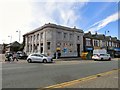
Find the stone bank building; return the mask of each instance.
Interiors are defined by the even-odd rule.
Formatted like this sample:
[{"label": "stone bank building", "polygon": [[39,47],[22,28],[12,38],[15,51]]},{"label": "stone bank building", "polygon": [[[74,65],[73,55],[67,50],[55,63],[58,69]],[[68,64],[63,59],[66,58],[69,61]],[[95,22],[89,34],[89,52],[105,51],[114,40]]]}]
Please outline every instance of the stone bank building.
[{"label": "stone bank building", "polygon": [[73,57],[80,56],[80,55],[83,50],[83,34],[84,34],[83,30],[77,29],[76,27],[72,28],[67,27],[54,24],[49,23],[47,24],[46,24],[34,30],[23,35],[25,41],[25,45],[24,50],[28,55],[32,53],[40,53],[49,54],[47,55],[53,56],[56,51],[59,51],[61,53],[61,57]]}]

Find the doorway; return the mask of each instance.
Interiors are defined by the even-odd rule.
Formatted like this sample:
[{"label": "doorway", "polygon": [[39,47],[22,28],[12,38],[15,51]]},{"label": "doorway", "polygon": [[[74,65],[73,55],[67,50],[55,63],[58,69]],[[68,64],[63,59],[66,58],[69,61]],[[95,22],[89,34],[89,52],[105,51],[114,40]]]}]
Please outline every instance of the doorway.
[{"label": "doorway", "polygon": [[77,44],[77,56],[80,57],[80,44]]}]

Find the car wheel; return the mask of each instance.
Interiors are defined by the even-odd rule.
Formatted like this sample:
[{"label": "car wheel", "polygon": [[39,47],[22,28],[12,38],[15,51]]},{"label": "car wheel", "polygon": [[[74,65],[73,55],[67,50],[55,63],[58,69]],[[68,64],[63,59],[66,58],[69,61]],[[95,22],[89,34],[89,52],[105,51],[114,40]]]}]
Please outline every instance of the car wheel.
[{"label": "car wheel", "polygon": [[100,59],[103,60],[103,58]]},{"label": "car wheel", "polygon": [[47,63],[47,60],[45,59],[43,59],[43,63]]},{"label": "car wheel", "polygon": [[111,61],[111,58],[107,59],[110,61]]},{"label": "car wheel", "polygon": [[27,60],[29,64],[30,63],[33,61],[30,59]]}]

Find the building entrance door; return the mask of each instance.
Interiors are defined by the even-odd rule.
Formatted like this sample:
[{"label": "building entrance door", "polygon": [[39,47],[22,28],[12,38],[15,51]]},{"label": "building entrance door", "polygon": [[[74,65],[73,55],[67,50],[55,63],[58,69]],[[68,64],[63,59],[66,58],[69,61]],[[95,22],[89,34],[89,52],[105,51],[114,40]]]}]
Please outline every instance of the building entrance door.
[{"label": "building entrance door", "polygon": [[80,57],[80,44],[77,44],[77,56]]}]

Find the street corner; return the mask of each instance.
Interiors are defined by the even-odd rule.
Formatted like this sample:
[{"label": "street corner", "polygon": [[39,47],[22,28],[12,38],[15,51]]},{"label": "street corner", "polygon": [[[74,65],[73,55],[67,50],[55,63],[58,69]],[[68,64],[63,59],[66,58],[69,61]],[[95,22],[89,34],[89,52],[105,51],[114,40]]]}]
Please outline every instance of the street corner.
[{"label": "street corner", "polygon": [[21,60],[15,61],[17,60],[13,61],[6,61],[4,60],[0,62],[4,64],[5,63],[27,63],[27,61],[25,60]]}]

